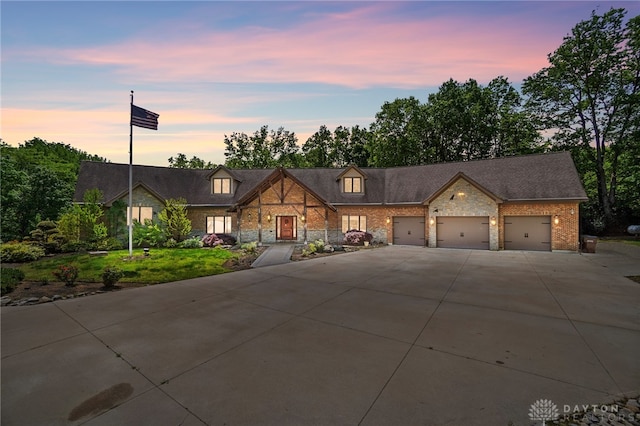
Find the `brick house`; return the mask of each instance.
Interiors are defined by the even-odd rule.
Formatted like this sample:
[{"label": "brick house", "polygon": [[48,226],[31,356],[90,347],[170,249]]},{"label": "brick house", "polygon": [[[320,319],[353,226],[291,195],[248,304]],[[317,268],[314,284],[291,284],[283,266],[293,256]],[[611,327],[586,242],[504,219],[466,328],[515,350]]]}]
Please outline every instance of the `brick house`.
[{"label": "brick house", "polygon": [[[433,247],[518,250],[579,250],[579,203],[588,200],[570,154],[561,152],[451,163],[389,168],[360,168],[352,166],[341,169],[325,168],[297,169],[229,169],[221,165],[212,171],[146,166],[133,166],[133,217],[139,220],[155,218],[167,199],[185,198],[194,234],[223,233],[234,235],[240,242],[256,241],[267,244],[278,242],[304,242],[319,239],[340,244],[346,231],[352,229],[365,230],[373,235],[375,241],[392,244],[407,244]],[[106,208],[116,200],[128,201],[128,164],[82,162],[74,200],[80,203],[86,190],[96,188],[103,192]]]}]

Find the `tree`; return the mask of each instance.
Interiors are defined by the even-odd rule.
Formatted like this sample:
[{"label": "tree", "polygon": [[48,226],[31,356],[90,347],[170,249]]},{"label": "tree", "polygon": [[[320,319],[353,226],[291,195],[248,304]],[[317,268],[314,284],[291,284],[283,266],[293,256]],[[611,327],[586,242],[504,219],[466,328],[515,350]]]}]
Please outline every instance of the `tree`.
[{"label": "tree", "polygon": [[285,167],[299,167],[302,163],[303,158],[300,154],[295,133],[287,131],[281,126],[277,131],[271,130],[265,125],[251,136],[235,132],[230,136],[225,135],[225,166],[232,168],[271,168],[280,166]]},{"label": "tree", "polygon": [[187,215],[186,201],[183,197],[176,199],[167,199],[165,203],[165,208],[158,215],[158,219],[164,226],[168,235],[176,241],[179,242],[185,239],[190,233],[192,228],[192,224]]},{"label": "tree", "polygon": [[529,109],[536,114],[541,129],[552,134],[552,141],[555,147],[561,149],[571,149],[581,174],[594,171],[597,197],[597,209],[605,225],[609,226],[615,222],[620,168],[625,153],[631,146],[637,146],[639,122],[640,88],[640,16],[636,16],[624,24],[625,9],[612,9],[600,17],[593,12],[590,19],[577,24],[556,51],[548,55],[549,66],[525,80],[522,91],[529,96],[527,104]]},{"label": "tree", "polygon": [[385,102],[380,111],[376,115],[376,121],[370,127],[372,134],[369,146],[370,165],[378,167],[389,167],[425,164],[425,154],[424,146],[427,140],[425,107],[414,96],[402,99],[397,99],[392,102]]},{"label": "tree", "polygon": [[178,153],[176,157],[171,157],[168,159],[169,167],[172,168],[195,169],[213,169],[217,166],[210,162],[206,162],[194,155],[189,161],[184,153]]},{"label": "tree", "polygon": [[489,158],[511,155],[532,153],[540,150],[540,137],[529,114],[524,110],[522,97],[506,78],[501,76],[493,79],[485,88],[472,79],[462,84],[451,79],[443,84],[435,94],[430,95],[426,106],[428,141],[426,148],[428,162],[459,161]]}]

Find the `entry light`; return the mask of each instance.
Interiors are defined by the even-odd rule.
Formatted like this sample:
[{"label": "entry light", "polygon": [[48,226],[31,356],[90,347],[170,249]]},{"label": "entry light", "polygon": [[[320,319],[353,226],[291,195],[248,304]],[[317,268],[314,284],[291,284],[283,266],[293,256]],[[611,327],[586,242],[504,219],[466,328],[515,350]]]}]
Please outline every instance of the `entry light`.
[{"label": "entry light", "polygon": [[495,216],[492,216],[490,220],[491,225],[494,226],[496,225],[496,220]]},{"label": "entry light", "polygon": [[269,212],[268,212],[267,216],[267,220],[270,224],[271,223],[272,217],[271,213]]},{"label": "entry light", "polygon": [[434,225],[435,221],[433,217],[431,217],[429,221],[430,225]]},{"label": "entry light", "polygon": [[304,222],[305,222],[306,219],[304,214],[302,214],[301,217],[301,221]]},{"label": "entry light", "polygon": [[556,215],[554,217],[554,224],[557,225],[559,224],[559,217],[560,216]]},{"label": "entry light", "polygon": [[386,223],[389,224],[391,220],[389,216],[387,216],[386,219]]}]

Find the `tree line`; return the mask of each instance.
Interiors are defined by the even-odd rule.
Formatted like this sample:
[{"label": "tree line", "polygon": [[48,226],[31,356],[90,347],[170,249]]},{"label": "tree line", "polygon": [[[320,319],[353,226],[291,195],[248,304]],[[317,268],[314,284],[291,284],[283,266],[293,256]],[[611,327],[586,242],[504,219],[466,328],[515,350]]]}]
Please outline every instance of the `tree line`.
[{"label": "tree line", "polygon": [[[451,79],[445,82],[423,102],[413,96],[384,103],[368,128],[358,126],[329,128],[323,125],[301,145],[295,133],[281,127],[272,130],[266,124],[251,134],[234,132],[224,137],[226,166],[233,168],[314,167],[343,167],[352,164],[362,167],[388,167],[429,164],[451,161],[464,161],[563,150],[571,152],[590,200],[583,205],[584,231],[591,232],[618,229],[632,222],[640,222],[640,55],[640,16],[627,19],[625,9],[613,9],[601,15],[592,14],[589,20],[578,23],[564,39],[558,49],[548,55],[548,66],[524,80],[520,91],[502,75],[483,86],[473,79],[461,82]],[[70,207],[80,160],[107,161],[60,143],[49,143],[37,137],[16,148],[1,142],[2,212],[2,241],[23,237],[34,229],[40,219],[56,219]],[[169,167],[209,169],[217,166],[211,162],[179,153],[168,159]]]}]

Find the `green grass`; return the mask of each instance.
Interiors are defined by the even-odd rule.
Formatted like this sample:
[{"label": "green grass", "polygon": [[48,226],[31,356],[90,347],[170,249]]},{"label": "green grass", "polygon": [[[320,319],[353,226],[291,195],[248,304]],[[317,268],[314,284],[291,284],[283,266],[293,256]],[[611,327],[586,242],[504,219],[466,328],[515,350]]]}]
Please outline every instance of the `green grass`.
[{"label": "green grass", "polygon": [[232,252],[222,248],[206,249],[175,249],[152,249],[149,256],[144,256],[142,249],[133,251],[133,258],[129,259],[128,250],[111,251],[106,255],[72,254],[62,255],[51,258],[45,258],[22,265],[18,268],[25,273],[25,280],[32,281],[54,280],[52,272],[61,265],[74,265],[79,269],[78,281],[91,282],[102,282],[101,274],[106,267],[117,267],[123,270],[125,275],[119,282],[131,282],[149,284],[169,282],[223,273],[229,271],[222,266],[227,259],[237,256]]}]

